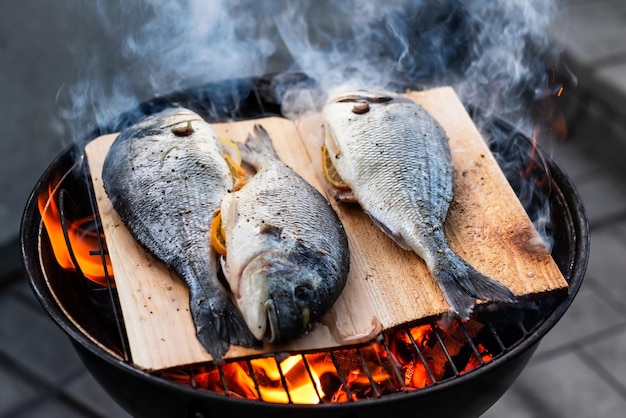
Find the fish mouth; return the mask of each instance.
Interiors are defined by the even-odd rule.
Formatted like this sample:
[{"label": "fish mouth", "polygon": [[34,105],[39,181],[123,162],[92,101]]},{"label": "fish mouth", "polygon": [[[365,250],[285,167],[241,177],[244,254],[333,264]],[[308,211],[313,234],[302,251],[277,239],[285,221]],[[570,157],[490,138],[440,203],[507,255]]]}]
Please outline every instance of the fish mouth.
[{"label": "fish mouth", "polygon": [[[276,343],[292,336],[290,335],[283,335],[280,324],[279,315],[273,299],[269,299],[264,303],[267,319],[266,338],[269,343]],[[310,311],[308,307],[303,307],[301,311],[302,326],[304,330],[309,325],[310,319]],[[288,330],[287,333],[291,333]]]},{"label": "fish mouth", "polygon": [[250,330],[257,339],[262,339],[272,343],[278,343],[301,335],[310,325],[311,320],[315,317],[315,307],[312,301],[315,297],[314,286],[308,283],[294,282],[294,272],[298,272],[298,267],[284,258],[283,251],[278,254],[273,250],[268,250],[259,254],[250,260],[239,276],[239,281],[230,283],[238,306]]},{"label": "fish mouth", "polygon": [[267,324],[269,325],[266,330],[267,334],[267,338],[268,342],[273,343],[281,340],[280,333],[280,328],[277,314],[275,304],[272,298],[265,302],[265,307],[267,318]]}]

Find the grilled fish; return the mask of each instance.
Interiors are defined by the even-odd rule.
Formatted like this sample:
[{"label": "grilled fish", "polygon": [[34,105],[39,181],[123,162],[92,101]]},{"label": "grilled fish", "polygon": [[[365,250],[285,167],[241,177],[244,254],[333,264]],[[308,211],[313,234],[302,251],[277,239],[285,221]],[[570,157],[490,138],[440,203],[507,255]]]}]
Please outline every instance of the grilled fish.
[{"label": "grilled fish", "polygon": [[477,271],[449,247],[444,231],[444,225],[453,195],[453,169],[448,139],[443,129],[425,109],[406,97],[388,92],[356,91],[339,95],[329,101],[324,108],[325,145],[335,170],[351,191],[350,197],[359,203],[376,225],[404,249],[413,251],[422,258],[442,291],[452,310],[462,318],[469,318],[477,299],[506,302],[513,302],[514,296],[507,287]]},{"label": "grilled fish", "polygon": [[227,250],[223,263],[223,269],[237,303],[249,327],[257,339],[265,338],[273,344],[299,336],[309,330],[332,305],[344,288],[349,268],[349,255],[347,237],[340,220],[328,201],[312,186],[281,161],[275,152],[270,137],[259,124],[241,149],[243,160],[257,170],[254,175],[240,191],[225,195],[221,205],[222,226]]},{"label": "grilled fish", "polygon": [[103,165],[103,184],[115,210],[140,244],[184,279],[190,290],[190,309],[199,340],[216,362],[220,362],[231,344],[254,346],[259,344],[247,327],[240,313],[219,281],[218,273],[219,261],[209,239],[210,225],[222,198],[232,188],[233,180],[213,130],[201,117],[190,110],[180,108],[167,110],[145,118],[121,132],[112,145]]}]

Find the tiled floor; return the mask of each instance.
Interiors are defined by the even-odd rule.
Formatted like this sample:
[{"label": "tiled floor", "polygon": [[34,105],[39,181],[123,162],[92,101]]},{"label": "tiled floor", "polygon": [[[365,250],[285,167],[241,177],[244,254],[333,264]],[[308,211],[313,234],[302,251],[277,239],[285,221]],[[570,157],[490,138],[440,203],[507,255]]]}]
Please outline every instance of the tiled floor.
[{"label": "tiled floor", "polygon": [[[622,0],[571,0],[567,11],[567,28],[560,31],[566,54],[572,68],[579,77],[580,84],[572,100],[577,106],[568,112],[572,133],[567,141],[547,140],[543,146],[567,171],[575,183],[588,211],[592,247],[587,274],[578,296],[563,318],[542,341],[537,352],[509,391],[485,414],[483,418],[559,418],[579,417],[618,418],[626,415],[626,203],[626,173],[622,161],[626,144],[626,53],[626,7]],[[64,334],[46,315],[29,289],[26,276],[20,267],[17,243],[0,248],[0,417],[123,417],[128,416],[100,387],[86,371]]]}]

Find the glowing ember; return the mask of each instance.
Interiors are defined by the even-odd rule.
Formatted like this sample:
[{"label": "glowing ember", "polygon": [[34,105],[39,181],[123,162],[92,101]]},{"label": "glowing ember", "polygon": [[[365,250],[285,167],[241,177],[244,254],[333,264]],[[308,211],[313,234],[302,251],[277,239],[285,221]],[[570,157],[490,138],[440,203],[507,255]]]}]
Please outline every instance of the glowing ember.
[{"label": "glowing ember", "polygon": [[102,286],[107,286],[107,273],[112,280],[112,267],[108,256],[104,255],[104,262],[101,254],[100,245],[104,245],[104,237],[95,228],[95,215],[73,220],[65,217],[65,234],[62,222],[61,212],[57,203],[59,182],[53,180],[48,186],[38,197],[38,207],[56,259],[60,267],[67,270],[79,270],[88,279]]},{"label": "glowing ember", "polygon": [[[462,375],[494,358],[483,344],[469,344],[483,327],[481,323],[471,320],[467,322],[456,321],[449,324],[428,324],[386,334],[383,339],[361,347],[295,355],[259,358],[230,362],[220,366],[210,364],[192,369],[183,368],[160,373],[163,377],[174,382],[238,398],[262,400],[266,402],[300,404],[339,403],[380,397],[389,394],[420,389],[457,375]],[[38,196],[38,206],[57,262],[63,269],[78,270],[88,279],[102,286],[107,286],[107,272],[112,279],[112,268],[108,256],[102,256],[100,248],[106,240],[95,228],[95,215],[73,219],[59,209],[59,182],[51,182],[49,188]]]},{"label": "glowing ember", "polygon": [[[168,371],[161,375],[167,379],[220,393],[248,399],[259,399],[267,402],[300,404],[337,403],[380,397],[392,393],[415,390],[431,385],[454,375],[464,374],[491,360],[492,356],[482,344],[477,344],[472,350],[468,346],[468,338],[473,338],[484,326],[473,320],[460,325],[456,321],[444,330],[434,325],[426,325],[411,328],[408,333],[402,330],[385,336],[385,343],[376,341],[363,347],[310,354],[289,355],[281,360],[271,357],[228,363],[220,367],[212,365],[189,372],[179,371]],[[465,351],[469,351],[469,355],[461,355]]]}]

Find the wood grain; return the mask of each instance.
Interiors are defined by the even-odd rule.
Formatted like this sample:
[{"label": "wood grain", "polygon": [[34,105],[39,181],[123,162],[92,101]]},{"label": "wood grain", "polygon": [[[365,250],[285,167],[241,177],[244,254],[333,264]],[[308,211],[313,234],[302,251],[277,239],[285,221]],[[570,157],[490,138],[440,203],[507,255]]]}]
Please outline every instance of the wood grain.
[{"label": "wood grain", "polygon": [[[233,358],[275,351],[306,351],[353,344],[367,341],[386,329],[436,316],[448,311],[448,306],[419,256],[401,249],[378,229],[358,206],[336,203],[327,191],[320,169],[320,148],[324,133],[318,114],[304,117],[295,122],[280,118],[269,118],[213,125],[217,135],[243,142],[256,123],[261,124],[269,133],[281,158],[327,197],[340,216],[348,234],[351,254],[350,272],[346,288],[330,312],[314,330],[305,336],[280,346],[265,345],[260,351],[232,346],[225,358]],[[452,88],[439,88],[423,92],[409,92],[408,96],[425,107],[443,126],[450,139],[455,175],[455,195],[446,225],[446,232],[452,247],[480,271],[504,283],[518,296],[539,295],[567,288],[567,284],[545,247],[520,203]],[[133,361],[136,366],[148,370],[157,370],[208,361],[212,359],[197,341],[188,306],[188,292],[183,282],[137,244],[112,208],[100,181],[102,163],[116,134],[95,139],[87,145],[86,150],[126,327]]]}]

